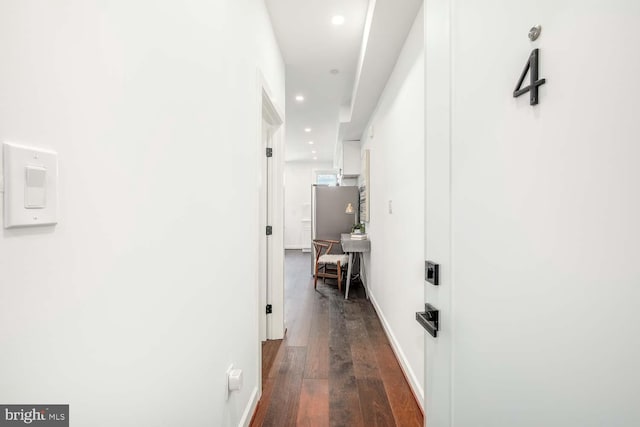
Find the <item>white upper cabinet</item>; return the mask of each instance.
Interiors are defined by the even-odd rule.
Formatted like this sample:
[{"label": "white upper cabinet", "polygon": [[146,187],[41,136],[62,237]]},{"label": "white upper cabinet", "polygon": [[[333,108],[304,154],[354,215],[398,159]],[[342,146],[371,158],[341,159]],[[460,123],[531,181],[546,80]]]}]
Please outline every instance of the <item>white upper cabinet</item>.
[{"label": "white upper cabinet", "polygon": [[341,171],[341,175],[344,177],[356,177],[360,175],[361,168],[361,164],[360,141],[343,141],[341,153],[338,158],[339,160],[339,167]]}]

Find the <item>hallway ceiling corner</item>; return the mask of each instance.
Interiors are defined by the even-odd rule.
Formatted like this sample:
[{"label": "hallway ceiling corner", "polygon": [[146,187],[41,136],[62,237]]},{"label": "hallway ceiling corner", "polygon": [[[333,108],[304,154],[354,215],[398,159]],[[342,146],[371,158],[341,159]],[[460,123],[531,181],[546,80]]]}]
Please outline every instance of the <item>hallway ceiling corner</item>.
[{"label": "hallway ceiling corner", "polygon": [[[346,140],[359,140],[391,73],[409,31],[423,0],[265,0],[286,66],[286,161],[332,161],[336,143]],[[331,20],[337,16],[344,17],[344,23],[335,26]],[[301,94],[305,100],[295,100]]]}]

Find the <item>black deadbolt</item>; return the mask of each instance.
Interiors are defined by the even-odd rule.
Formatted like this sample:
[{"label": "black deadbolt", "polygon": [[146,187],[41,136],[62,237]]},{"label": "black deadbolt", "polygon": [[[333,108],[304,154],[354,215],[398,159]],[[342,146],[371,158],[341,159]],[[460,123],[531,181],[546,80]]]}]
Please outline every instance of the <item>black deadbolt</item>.
[{"label": "black deadbolt", "polygon": [[425,280],[433,285],[438,286],[439,284],[439,265],[434,263],[430,261],[425,261]]}]

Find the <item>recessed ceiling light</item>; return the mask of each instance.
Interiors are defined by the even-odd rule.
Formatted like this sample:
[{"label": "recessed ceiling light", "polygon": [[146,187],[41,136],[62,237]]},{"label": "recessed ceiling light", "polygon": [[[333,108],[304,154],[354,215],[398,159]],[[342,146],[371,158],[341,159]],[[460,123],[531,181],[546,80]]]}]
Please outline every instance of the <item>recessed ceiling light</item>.
[{"label": "recessed ceiling light", "polygon": [[312,154],[316,154],[318,152],[316,150],[312,150]]},{"label": "recessed ceiling light", "polygon": [[308,133],[311,132],[311,128],[305,128],[304,131]]},{"label": "recessed ceiling light", "polygon": [[313,160],[317,160],[317,157],[315,156],[314,155]]},{"label": "recessed ceiling light", "polygon": [[296,95],[295,98],[296,101],[299,102],[303,102],[305,98],[304,97],[303,95]]},{"label": "recessed ceiling light", "polygon": [[313,145],[315,143],[312,141],[308,141],[309,146],[310,145]]},{"label": "recessed ceiling light", "polygon": [[344,24],[345,20],[344,16],[338,15],[336,15],[332,17],[331,22],[334,25],[340,25]]}]

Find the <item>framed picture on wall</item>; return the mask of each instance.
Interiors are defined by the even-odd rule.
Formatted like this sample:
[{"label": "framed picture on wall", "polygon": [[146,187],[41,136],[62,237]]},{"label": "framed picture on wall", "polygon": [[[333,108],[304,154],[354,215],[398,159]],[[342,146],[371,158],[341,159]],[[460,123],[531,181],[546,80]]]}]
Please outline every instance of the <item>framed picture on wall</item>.
[{"label": "framed picture on wall", "polygon": [[361,180],[362,185],[359,187],[360,193],[360,222],[370,222],[370,176],[369,170],[370,166],[370,149],[365,149],[367,150],[363,150],[362,163],[362,182]]},{"label": "framed picture on wall", "polygon": [[359,210],[360,214],[359,219],[360,222],[367,222],[367,219],[366,219],[368,211],[367,207],[366,190],[365,185],[361,185],[359,188]]}]

